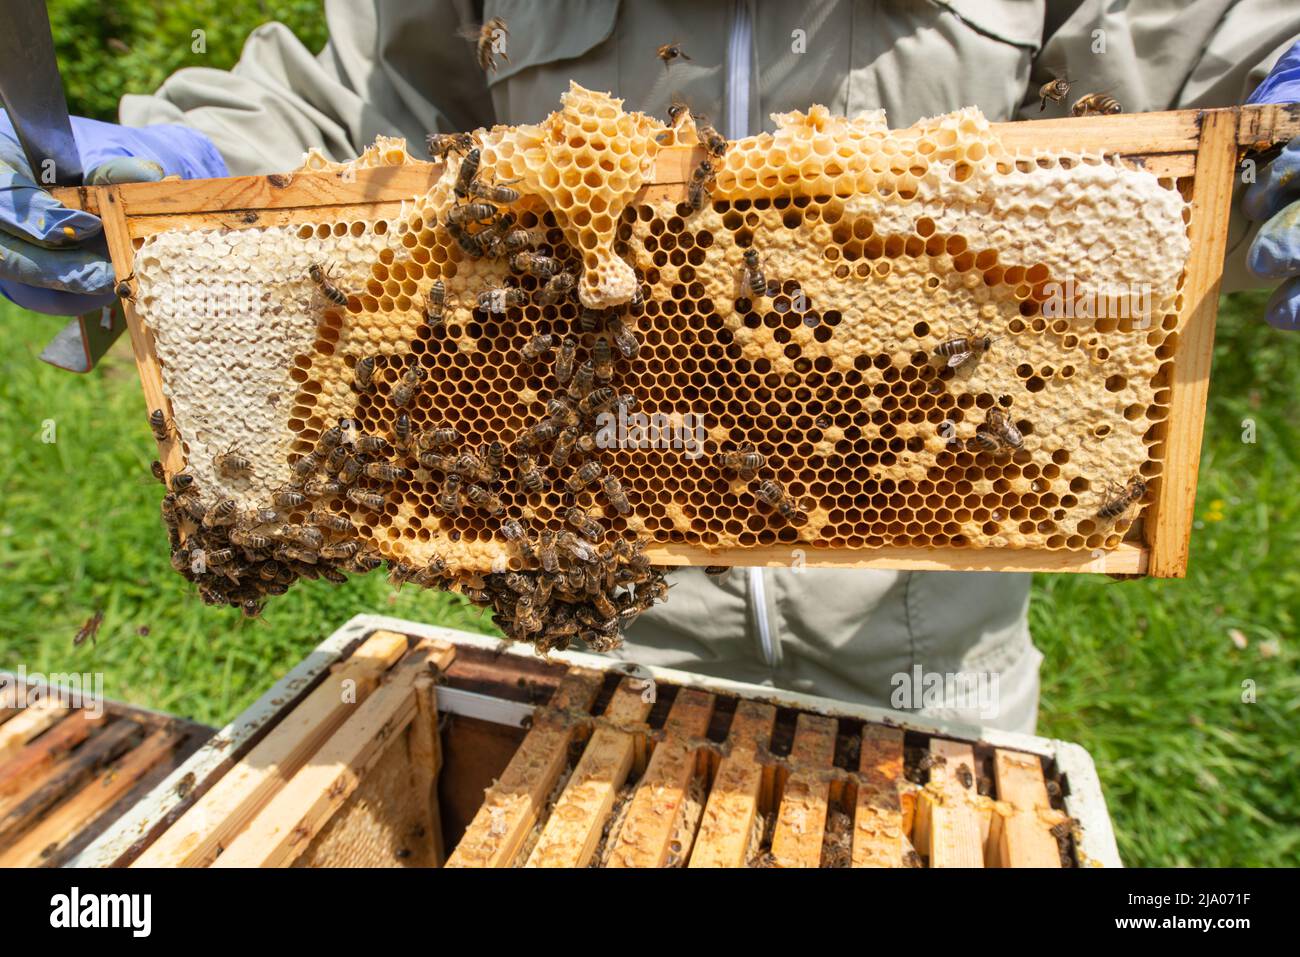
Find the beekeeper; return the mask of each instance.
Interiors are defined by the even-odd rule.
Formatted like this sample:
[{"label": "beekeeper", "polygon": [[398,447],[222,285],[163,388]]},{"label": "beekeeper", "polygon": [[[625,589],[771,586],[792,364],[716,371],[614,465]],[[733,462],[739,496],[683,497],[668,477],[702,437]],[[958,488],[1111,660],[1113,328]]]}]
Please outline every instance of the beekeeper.
[{"label": "beekeeper", "polygon": [[[254,30],[235,69],[183,68],[150,96],[125,96],[119,126],[74,118],[74,132],[91,182],[250,174],[293,169],[310,146],[339,161],[354,157],[379,134],[401,135],[418,148],[427,133],[541,121],[572,82],[625,97],[627,107],[664,117],[676,93],[733,139],[773,127],[769,114],[821,104],[844,116],[883,107],[893,127],[973,104],[992,121],[1060,115],[1078,94],[1108,92],[1129,112],[1300,100],[1300,6],[1288,0],[1136,0],[1120,5],[1097,0],[960,0],[882,3],[854,0],[782,4],[752,0],[487,0],[325,0],[330,42],[315,56],[279,23]],[[927,711],[1024,732],[1035,726],[1041,660],[1027,629],[1029,574],[738,568],[716,581],[695,570],[676,573],[670,600],[633,625],[623,655],[634,660],[875,704],[931,705]],[[0,119],[0,291],[25,307],[71,315],[107,301],[113,284],[111,267],[93,246],[99,220],[59,206],[36,188],[8,122]],[[1268,321],[1294,329],[1300,309],[1300,144],[1297,140],[1245,195],[1245,213],[1265,226],[1252,229],[1238,216],[1230,240],[1227,287],[1243,285],[1249,265],[1261,281],[1285,281],[1268,305]],[[922,675],[996,677],[996,707],[959,707],[960,701],[899,700],[919,670]],[[510,29],[499,68],[485,77],[461,29],[499,15]],[[1072,83],[1072,95],[1040,115],[1039,87],[1059,76]],[[665,65],[655,50],[671,42],[689,56]]]}]

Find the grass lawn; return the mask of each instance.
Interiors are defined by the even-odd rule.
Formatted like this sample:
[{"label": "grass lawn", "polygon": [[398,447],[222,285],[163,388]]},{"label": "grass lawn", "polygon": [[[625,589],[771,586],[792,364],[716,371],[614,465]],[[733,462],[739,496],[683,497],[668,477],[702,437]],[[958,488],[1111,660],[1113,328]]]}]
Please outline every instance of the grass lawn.
[{"label": "grass lawn", "polygon": [[[1132,865],[1292,865],[1300,855],[1300,762],[1295,747],[1300,716],[1300,680],[1294,632],[1300,605],[1300,514],[1296,467],[1300,449],[1300,339],[1274,332],[1257,320],[1263,299],[1244,295],[1225,301],[1208,419],[1190,577],[1184,581],[1118,583],[1096,576],[1039,577],[1032,612],[1034,635],[1046,655],[1040,733],[1079,742],[1096,757],[1126,862]],[[170,566],[157,510],[160,491],[147,470],[154,453],[129,348],[123,338],[98,373],[83,378],[53,370],[35,357],[61,320],[31,316],[0,302],[0,666],[38,671],[102,671],[109,696],[220,724],[237,713],[322,638],[356,612],[378,611],[470,630],[492,631],[490,622],[455,596],[392,590],[378,573],[340,587],[306,581],[269,605],[263,620],[244,622],[235,610],[206,608]],[[97,608],[106,613],[97,644],[73,648],[72,635]],[[1243,419],[1255,422],[1256,442],[1242,442]],[[1241,702],[1245,681],[1254,682],[1256,704]],[[42,442],[48,422],[56,428],[56,442]]]}]

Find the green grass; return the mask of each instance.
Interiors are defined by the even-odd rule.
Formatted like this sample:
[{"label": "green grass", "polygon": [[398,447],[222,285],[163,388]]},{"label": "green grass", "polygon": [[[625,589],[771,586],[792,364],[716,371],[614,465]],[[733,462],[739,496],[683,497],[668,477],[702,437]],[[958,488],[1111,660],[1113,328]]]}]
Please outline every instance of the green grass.
[{"label": "green grass", "polygon": [[[1096,757],[1126,862],[1135,865],[1223,865],[1290,864],[1300,855],[1300,817],[1293,798],[1300,788],[1300,763],[1295,748],[1300,691],[1294,634],[1300,589],[1300,511],[1296,494],[1300,369],[1292,353],[1299,344],[1258,321],[1262,300],[1254,295],[1225,301],[1207,427],[1190,576],[1184,581],[1115,582],[1096,576],[1040,577],[1031,614],[1036,641],[1046,654],[1040,733],[1079,742]],[[46,367],[35,356],[59,322],[25,314],[0,304],[0,491],[0,666],[26,665],[30,671],[103,671],[110,696],[219,723],[235,715],[324,636],[356,612],[381,612],[473,630],[492,630],[479,613],[452,596],[393,591],[378,574],[339,587],[307,582],[269,605],[264,620],[245,622],[233,610],[204,607],[168,565],[164,533],[156,515],[160,489],[146,476],[153,453],[143,403],[124,340],[97,374],[80,378]],[[106,614],[98,644],[72,647],[79,623],[100,607]],[[1255,444],[1240,441],[1244,417],[1258,424]],[[1257,703],[1241,703],[1242,681],[1255,681]],[[57,442],[41,442],[45,419],[57,424]],[[1235,648],[1229,629],[1241,631],[1248,646]]]}]

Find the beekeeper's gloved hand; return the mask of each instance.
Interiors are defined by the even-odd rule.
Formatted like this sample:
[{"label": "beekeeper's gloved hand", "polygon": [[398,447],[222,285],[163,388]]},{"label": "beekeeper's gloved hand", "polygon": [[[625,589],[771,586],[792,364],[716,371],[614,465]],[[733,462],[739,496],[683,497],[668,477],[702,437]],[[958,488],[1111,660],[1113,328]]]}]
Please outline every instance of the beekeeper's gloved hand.
[{"label": "beekeeper's gloved hand", "polygon": [[[39,185],[40,171],[33,173],[6,113],[0,110],[0,293],[29,310],[59,315],[79,315],[111,302],[114,279],[99,217],[62,206]],[[88,185],[161,180],[167,174],[191,178],[226,176],[227,167],[214,146],[201,134],[185,127],[164,125],[131,128],[73,116],[71,123]]]},{"label": "beekeeper's gloved hand", "polygon": [[[1247,266],[1257,277],[1283,281],[1267,303],[1265,316],[1270,325],[1280,329],[1300,330],[1300,136],[1288,144],[1279,156],[1264,169],[1257,181],[1248,188],[1242,200],[1242,209],[1247,217],[1263,223],[1247,255]],[[1300,42],[1296,42],[1278,62],[1249,98],[1247,103],[1286,103],[1300,101]]]}]

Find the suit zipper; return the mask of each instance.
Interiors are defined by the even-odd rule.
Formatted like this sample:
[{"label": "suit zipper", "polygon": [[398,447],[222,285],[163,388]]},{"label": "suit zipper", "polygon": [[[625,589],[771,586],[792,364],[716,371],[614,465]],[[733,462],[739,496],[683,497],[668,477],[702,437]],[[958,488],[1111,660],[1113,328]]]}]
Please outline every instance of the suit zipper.
[{"label": "suit zipper", "polygon": [[770,625],[763,568],[754,567],[748,569],[749,598],[763,659],[770,668],[780,667],[782,657],[779,636],[775,635]]}]

